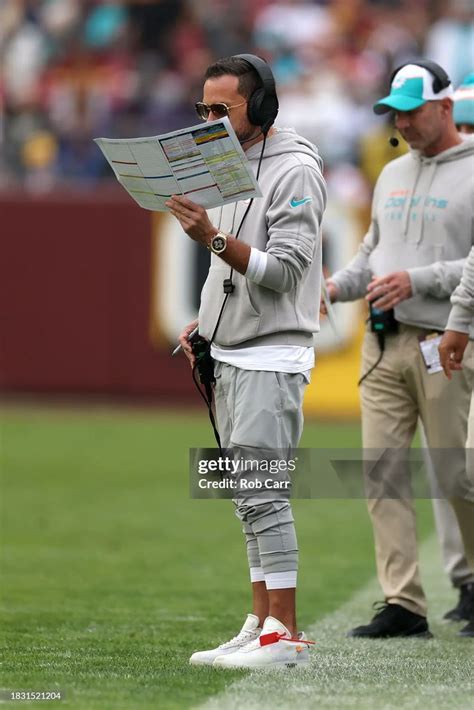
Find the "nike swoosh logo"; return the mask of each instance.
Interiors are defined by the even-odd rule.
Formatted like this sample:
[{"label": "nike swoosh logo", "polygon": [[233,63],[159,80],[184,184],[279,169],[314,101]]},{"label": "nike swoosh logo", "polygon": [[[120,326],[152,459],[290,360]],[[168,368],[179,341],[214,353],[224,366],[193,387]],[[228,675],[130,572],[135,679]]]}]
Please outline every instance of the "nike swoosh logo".
[{"label": "nike swoosh logo", "polygon": [[297,201],[294,197],[290,202],[290,207],[295,208],[300,206],[308,202],[311,202],[313,198],[311,197],[306,197],[302,199]]}]

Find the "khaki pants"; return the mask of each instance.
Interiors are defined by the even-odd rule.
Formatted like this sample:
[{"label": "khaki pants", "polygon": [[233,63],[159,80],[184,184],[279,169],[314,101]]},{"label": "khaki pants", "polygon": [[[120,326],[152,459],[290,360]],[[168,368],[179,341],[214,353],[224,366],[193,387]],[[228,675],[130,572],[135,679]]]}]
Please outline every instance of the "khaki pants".
[{"label": "khaki pants", "polygon": [[[440,544],[444,568],[451,581],[452,585],[456,588],[466,584],[474,583],[474,571],[471,570],[465,557],[464,546],[454,510],[449,501],[444,498],[438,498],[433,495],[432,501],[434,517],[438,538]],[[425,434],[422,425],[419,428],[423,450],[424,466],[433,491],[435,493],[437,484],[436,477],[430,457]]]},{"label": "khaki pants", "polygon": [[471,350],[471,359],[465,359],[464,367],[467,372],[471,374],[471,380],[472,390],[470,408],[468,429],[467,452],[467,460],[468,474],[472,481],[474,478],[474,354]]},{"label": "khaki pants", "polygon": [[[444,449],[444,452],[431,451],[434,469],[438,480],[445,481],[447,474],[452,481],[466,481],[466,459],[465,452],[468,416],[474,377],[473,344],[469,344],[465,354],[463,371],[454,373],[450,382],[442,372],[428,375],[419,347],[419,336],[425,336],[429,331],[400,324],[399,334],[386,337],[385,352],[379,365],[361,384],[362,428],[364,449],[406,449],[410,447],[420,416],[430,449]],[[399,604],[416,613],[426,616],[426,601],[420,580],[417,550],[416,522],[413,501],[409,495],[403,494],[399,497],[369,497],[368,506],[373,526],[378,577],[387,601]],[[455,496],[451,500],[461,532],[469,565],[474,571],[474,503],[470,497],[471,491],[465,488],[467,497]],[[393,456],[388,459],[383,475],[385,479],[397,481],[397,490],[408,491],[409,466],[401,459],[397,462]],[[368,331],[364,340],[361,372],[365,373],[376,361],[380,353],[376,336]],[[448,458],[445,449],[453,449]]]}]

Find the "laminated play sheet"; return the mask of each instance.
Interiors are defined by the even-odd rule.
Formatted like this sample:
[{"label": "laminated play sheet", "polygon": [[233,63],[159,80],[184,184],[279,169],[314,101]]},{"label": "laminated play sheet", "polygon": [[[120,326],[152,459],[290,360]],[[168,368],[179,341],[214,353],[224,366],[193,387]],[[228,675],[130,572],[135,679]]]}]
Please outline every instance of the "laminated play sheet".
[{"label": "laminated play sheet", "polygon": [[94,139],[111,166],[119,182],[139,205],[145,209],[157,211],[168,211],[165,202],[173,195],[183,195],[206,209],[249,198],[262,196],[250,165],[227,117],[159,136],[133,139],[114,139],[100,138]]}]

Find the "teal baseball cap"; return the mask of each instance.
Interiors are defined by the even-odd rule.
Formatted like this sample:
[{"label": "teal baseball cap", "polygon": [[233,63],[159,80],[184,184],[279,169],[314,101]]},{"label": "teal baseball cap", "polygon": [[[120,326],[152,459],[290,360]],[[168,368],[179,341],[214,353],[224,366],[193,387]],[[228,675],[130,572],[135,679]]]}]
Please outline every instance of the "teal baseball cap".
[{"label": "teal baseball cap", "polygon": [[469,125],[474,126],[474,72],[466,77],[458,88],[454,93],[453,97],[454,103],[453,114],[453,118],[456,125]]},{"label": "teal baseball cap", "polygon": [[400,69],[395,75],[392,81],[389,95],[379,100],[372,108],[376,114],[382,114],[391,110],[400,111],[411,111],[421,106],[428,101],[440,100],[447,97],[453,99],[453,89],[451,84],[436,94],[433,89],[433,83],[434,77],[426,68],[413,64],[407,64]]}]

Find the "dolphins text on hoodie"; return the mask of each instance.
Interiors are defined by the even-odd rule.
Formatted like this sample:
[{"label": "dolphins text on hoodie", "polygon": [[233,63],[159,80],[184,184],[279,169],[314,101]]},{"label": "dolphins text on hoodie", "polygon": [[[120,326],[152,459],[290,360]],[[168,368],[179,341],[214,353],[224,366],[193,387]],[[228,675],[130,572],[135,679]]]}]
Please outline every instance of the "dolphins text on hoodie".
[{"label": "dolphins text on hoodie", "polygon": [[339,300],[353,300],[365,296],[367,286],[373,276],[380,277],[396,271],[408,270],[414,295],[395,307],[395,316],[399,322],[441,331],[445,328],[450,309],[450,295],[460,281],[464,262],[474,242],[473,223],[473,209],[474,189],[473,179],[474,137],[468,136],[462,143],[432,157],[425,157],[415,150],[389,163],[381,173],[374,191],[371,226],[356,255],[346,268],[330,277],[340,291]]},{"label": "dolphins text on hoodie", "polygon": [[[249,201],[226,205],[209,212],[209,217],[214,226],[234,236],[238,233],[239,240],[267,254],[265,271],[258,284],[235,271],[232,275],[235,290],[228,298],[214,341],[220,347],[231,347],[272,344],[313,345],[313,333],[319,330],[319,304],[321,280],[321,223],[326,201],[326,188],[322,173],[322,161],[313,145],[290,129],[276,129],[275,133],[268,138],[262,161],[259,182],[263,197],[255,199],[242,223]],[[224,298],[223,281],[230,276],[231,268],[218,256],[212,254],[210,270],[202,291],[199,315],[199,333],[209,340],[213,335]],[[256,174],[262,146],[261,141],[247,150],[246,154]]]}]

